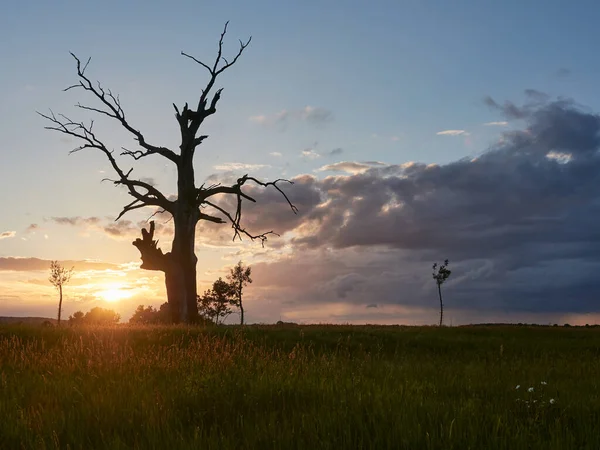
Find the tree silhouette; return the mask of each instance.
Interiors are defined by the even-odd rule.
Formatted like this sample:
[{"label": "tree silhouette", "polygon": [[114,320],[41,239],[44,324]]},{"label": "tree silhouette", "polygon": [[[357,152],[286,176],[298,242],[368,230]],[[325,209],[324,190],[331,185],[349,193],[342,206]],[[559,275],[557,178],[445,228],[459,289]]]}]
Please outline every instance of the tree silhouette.
[{"label": "tree silhouette", "polygon": [[72,275],[73,267],[68,270],[59,264],[58,261],[51,261],[50,270],[50,274],[49,281],[59,292],[58,320],[58,324],[60,327],[62,309],[63,295],[63,285],[67,284],[70,280]]},{"label": "tree silhouette", "polygon": [[69,325],[80,325],[84,323],[84,319],[85,315],[82,311],[77,311],[71,315],[68,319]]},{"label": "tree silhouette", "polygon": [[442,298],[441,285],[448,279],[452,272],[446,267],[449,265],[449,261],[450,260],[446,259],[436,272],[437,267],[437,263],[433,263],[433,278],[436,282],[438,290],[439,297],[440,303],[440,319],[439,326],[441,327],[443,323],[443,302]]},{"label": "tree silhouette", "polygon": [[232,312],[231,306],[236,306],[236,301],[231,284],[220,278],[214,282],[212,288],[208,290],[206,290],[202,297],[198,297],[198,307],[203,318],[213,321],[216,324],[222,323]]},{"label": "tree silhouette", "polygon": [[[186,103],[181,109],[173,104],[180,132],[179,152],[147,141],[143,133],[136,128],[125,114],[118,95],[91,80],[86,73],[91,57],[84,65],[78,57],[71,53],[76,62],[78,82],[64,90],[81,89],[97,102],[98,106],[90,106],[78,103],[75,107],[116,121],[137,141],[138,149],[131,150],[123,147],[120,155],[131,157],[135,161],[151,156],[159,155],[175,165],[177,173],[177,195],[173,198],[164,194],[152,184],[140,178],[132,178],[133,167],[127,170],[117,161],[115,154],[98,136],[93,128],[94,122],[88,124],[72,120],[63,114],[39,114],[51,123],[47,128],[76,138],[82,143],[70,153],[86,149],[93,149],[104,153],[117,177],[109,180],[117,186],[124,186],[133,200],[123,207],[116,220],[131,211],[149,206],[173,217],[174,235],[170,253],[163,253],[154,237],[155,226],[153,220],[148,230],[141,229],[142,238],[136,239],[133,243],[140,251],[143,269],[164,272],[169,308],[174,322],[196,322],[198,318],[197,300],[195,240],[196,224],[202,220],[220,224],[230,223],[233,229],[233,240],[244,235],[253,240],[260,240],[263,245],[271,231],[253,234],[246,230],[241,223],[243,200],[256,202],[243,188],[252,185],[277,189],[285,199],[294,213],[298,211],[278,184],[293,182],[282,179],[264,182],[246,174],[230,185],[215,184],[196,186],[193,161],[196,149],[209,136],[199,133],[199,129],[206,119],[216,113],[222,90],[214,88],[218,76],[235,64],[252,40],[240,41],[238,53],[229,61],[223,54],[223,45],[228,23],[226,24],[218,42],[217,56],[210,65],[186,53],[182,54],[208,71],[208,82],[202,90],[195,108]],[[229,210],[225,203],[217,200],[224,195],[236,198],[234,211]]]},{"label": "tree silhouette", "polygon": [[120,319],[120,315],[113,310],[99,307],[94,307],[84,315],[83,322],[87,324],[93,324],[97,325],[106,324],[114,324],[118,323]]},{"label": "tree silhouette", "polygon": [[168,303],[163,303],[158,310],[151,306],[139,305],[135,311],[133,315],[129,320],[129,323],[134,324],[165,324],[171,322],[171,316],[168,310]]},{"label": "tree silhouette", "polygon": [[251,275],[251,267],[243,265],[241,260],[230,271],[227,277],[229,284],[231,285],[232,293],[235,299],[235,304],[240,310],[240,324],[244,326],[244,310],[242,298],[243,288],[252,282]]}]

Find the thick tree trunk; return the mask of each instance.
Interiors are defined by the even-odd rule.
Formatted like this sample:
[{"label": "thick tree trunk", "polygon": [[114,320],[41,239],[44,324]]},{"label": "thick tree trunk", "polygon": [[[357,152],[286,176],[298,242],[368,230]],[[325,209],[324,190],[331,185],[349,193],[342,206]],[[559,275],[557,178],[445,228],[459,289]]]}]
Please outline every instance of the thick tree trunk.
[{"label": "thick tree trunk", "polygon": [[58,317],[58,326],[60,326],[61,320],[62,303],[63,299],[62,289],[62,285],[59,285],[59,298]]},{"label": "thick tree trunk", "polygon": [[194,251],[195,243],[195,228],[197,220],[189,211],[184,211],[175,218],[175,235],[171,255],[175,267],[176,273],[171,275],[172,283],[167,283],[167,293],[170,303],[172,298],[177,304],[179,317],[178,321],[190,323],[194,323],[198,322],[196,272],[196,268],[197,258]]}]

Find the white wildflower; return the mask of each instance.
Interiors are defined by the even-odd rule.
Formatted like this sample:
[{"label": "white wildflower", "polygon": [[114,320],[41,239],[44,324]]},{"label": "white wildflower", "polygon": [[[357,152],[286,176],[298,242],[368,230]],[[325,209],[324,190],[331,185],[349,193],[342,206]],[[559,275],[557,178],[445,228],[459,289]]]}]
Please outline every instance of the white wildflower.
[{"label": "white wildflower", "polygon": [[542,380],[541,385],[547,385],[547,382],[543,381]]},{"label": "white wildflower", "polygon": [[515,389],[518,390],[520,387],[520,385],[517,385]]},{"label": "white wildflower", "polygon": [[549,401],[550,404],[554,404],[555,403],[555,399],[551,398]]},{"label": "white wildflower", "polygon": [[529,387],[531,388],[528,388],[527,392],[530,392],[528,393],[534,392],[534,388],[533,387]]}]

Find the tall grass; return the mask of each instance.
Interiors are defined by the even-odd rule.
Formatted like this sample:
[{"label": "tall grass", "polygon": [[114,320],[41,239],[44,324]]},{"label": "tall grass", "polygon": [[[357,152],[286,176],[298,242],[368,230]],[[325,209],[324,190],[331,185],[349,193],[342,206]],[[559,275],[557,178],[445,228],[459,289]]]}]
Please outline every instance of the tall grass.
[{"label": "tall grass", "polygon": [[13,449],[132,449],[360,449],[600,449],[600,329],[524,328],[439,328],[314,326],[199,329],[182,327],[132,327],[57,329],[0,326],[0,448]]}]

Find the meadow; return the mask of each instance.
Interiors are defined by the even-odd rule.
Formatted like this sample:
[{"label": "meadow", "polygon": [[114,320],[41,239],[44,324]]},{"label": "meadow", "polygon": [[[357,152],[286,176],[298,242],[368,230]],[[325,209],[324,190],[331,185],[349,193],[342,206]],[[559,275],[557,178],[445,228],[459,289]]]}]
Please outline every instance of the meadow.
[{"label": "meadow", "polygon": [[5,449],[308,449],[600,449],[600,328],[527,327],[523,326],[434,328],[430,327],[329,326],[263,326],[198,328],[179,326],[60,327],[0,326],[0,448]]}]

